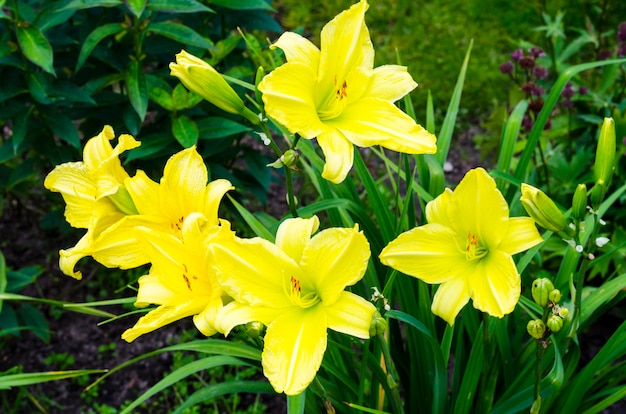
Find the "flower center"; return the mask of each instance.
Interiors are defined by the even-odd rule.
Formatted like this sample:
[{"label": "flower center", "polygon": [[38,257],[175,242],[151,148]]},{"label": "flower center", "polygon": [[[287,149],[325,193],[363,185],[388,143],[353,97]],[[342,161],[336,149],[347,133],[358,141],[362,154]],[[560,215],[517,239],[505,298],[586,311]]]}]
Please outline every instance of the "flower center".
[{"label": "flower center", "polygon": [[187,266],[183,262],[182,266],[184,271],[182,275],[182,276],[189,290],[189,291],[193,291],[191,284],[191,280],[197,280],[198,278],[197,276],[190,274]]},{"label": "flower center", "polygon": [[170,227],[173,231],[175,229],[181,232],[183,224],[185,217],[183,216],[181,216],[173,222],[170,222]]},{"label": "flower center", "polygon": [[290,280],[290,285],[288,289],[286,286],[286,292],[290,298],[292,303],[303,308],[308,308],[318,303],[320,299],[316,292],[312,291],[303,291],[301,283],[299,279],[291,275]]},{"label": "flower center", "polygon": [[471,260],[480,259],[487,255],[488,251],[484,245],[476,235],[472,232],[468,232],[466,245],[465,249],[466,259]]},{"label": "flower center", "polygon": [[324,95],[321,102],[317,106],[318,116],[321,121],[326,121],[331,120],[337,117],[341,114],[347,103],[348,91],[348,85],[346,80],[339,81],[335,75],[333,82],[333,89],[322,92]]}]

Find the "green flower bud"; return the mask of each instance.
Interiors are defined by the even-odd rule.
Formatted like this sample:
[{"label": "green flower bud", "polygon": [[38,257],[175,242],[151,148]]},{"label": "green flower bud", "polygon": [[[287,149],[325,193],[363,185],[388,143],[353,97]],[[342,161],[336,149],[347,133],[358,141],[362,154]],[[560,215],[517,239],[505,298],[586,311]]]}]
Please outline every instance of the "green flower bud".
[{"label": "green flower bud", "polygon": [[605,118],[599,134],[594,169],[594,175],[596,182],[603,180],[605,184],[609,184],[613,173],[613,169],[616,151],[616,141],[615,124],[613,118]]},{"label": "green flower bud", "polygon": [[595,209],[597,209],[603,201],[606,194],[607,187],[603,179],[599,179],[596,183],[592,188],[590,197],[592,206]]},{"label": "green flower bud", "polygon": [[263,107],[262,94],[260,90],[258,89],[258,85],[265,76],[266,74],[264,68],[261,66],[259,66],[256,73],[255,80],[255,97],[256,103],[260,106],[258,107]]},{"label": "green flower bud", "polygon": [[183,85],[209,102],[229,113],[242,115],[253,124],[258,124],[260,121],[257,115],[245,107],[244,103],[239,96],[220,74],[210,65],[203,60],[183,50],[176,57],[176,62],[170,63],[169,67],[171,71],[171,75],[179,78]]},{"label": "green flower bud", "polygon": [[527,331],[533,338],[538,339],[542,339],[544,334],[546,330],[546,327],[543,321],[539,319],[535,319],[537,320],[532,320],[528,322],[527,327]]},{"label": "green flower bud", "polygon": [[561,299],[562,296],[560,290],[556,289],[551,290],[548,297],[551,302],[558,303]]},{"label": "green flower bud", "polygon": [[264,332],[265,327],[264,326],[261,322],[257,321],[251,321],[253,322],[248,322],[245,326],[245,331],[247,336],[254,339],[255,338],[262,337]]},{"label": "green flower bud", "polygon": [[536,222],[540,226],[546,229],[554,232],[558,232],[567,228],[567,223],[564,215],[552,200],[542,191],[530,185],[523,183],[521,187],[522,195],[520,201],[527,212]]},{"label": "green flower bud", "polygon": [[562,328],[563,324],[563,320],[560,316],[556,315],[552,315],[548,317],[547,324],[548,328],[553,332],[557,332]]},{"label": "green flower bud", "polygon": [[534,300],[537,304],[543,307],[547,306],[549,299],[549,294],[554,290],[554,285],[549,279],[545,278],[539,278],[534,280],[532,286],[531,293]]},{"label": "green flower bud", "polygon": [[579,221],[583,219],[586,212],[587,202],[587,189],[585,184],[579,184],[576,189],[573,197],[572,208],[572,215],[575,219]]},{"label": "green flower bud", "polygon": [[281,159],[285,166],[290,167],[294,167],[297,162],[299,158],[299,154],[296,151],[289,149],[281,156]]},{"label": "green flower bud", "polygon": [[116,193],[109,196],[108,197],[117,208],[121,212],[126,215],[134,215],[138,214],[136,207],[132,198],[130,194],[126,188],[120,186],[116,192]]},{"label": "green flower bud", "polygon": [[386,319],[382,317],[380,313],[377,311],[373,314],[369,332],[370,336],[373,337],[379,334],[383,334],[387,328],[387,323]]},{"label": "green flower bud", "polygon": [[568,308],[562,307],[560,307],[558,313],[558,314],[560,317],[565,319],[569,315],[569,311]]}]

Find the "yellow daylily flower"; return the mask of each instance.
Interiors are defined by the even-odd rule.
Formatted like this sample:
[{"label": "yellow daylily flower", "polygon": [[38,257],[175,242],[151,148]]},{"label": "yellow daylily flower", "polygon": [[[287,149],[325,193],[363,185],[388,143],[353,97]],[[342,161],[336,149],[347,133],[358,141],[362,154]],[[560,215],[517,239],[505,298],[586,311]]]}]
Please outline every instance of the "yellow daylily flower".
[{"label": "yellow daylily flower", "polygon": [[353,163],[353,145],[364,147],[379,145],[395,151],[413,154],[432,153],[436,152],[436,138],[396,106],[394,102],[403,97],[417,86],[405,67],[394,65],[386,65],[374,68],[374,50],[363,18],[369,4],[363,0],[338,15],[323,28],[321,34],[321,50],[308,40],[293,32],[285,32],[272,47],[282,49],[288,62],[273,71],[262,80],[257,88],[262,92],[266,111],[269,116],[283,125],[292,133],[297,133],[307,139],[316,138],[327,159],[322,175],[331,182],[339,183],[344,180]]},{"label": "yellow daylily flower", "polygon": [[137,214],[136,209],[125,187],[125,183],[129,176],[122,166],[118,156],[125,151],[138,147],[140,143],[131,136],[126,134],[119,135],[117,146],[112,147],[110,141],[116,137],[111,126],[105,126],[100,134],[90,139],[85,145],[82,162],[68,162],[55,167],[45,178],[44,185],[48,190],[61,193],[66,204],[65,217],[70,225],[77,228],[86,228],[87,232],[72,249],[60,251],[60,267],[63,272],[78,279],[82,277],[81,272],[74,272],[74,265],[79,258],[67,260],[68,255],[72,257],[72,251],[90,251],[94,249],[94,244],[102,232],[110,228],[129,214]]},{"label": "yellow daylily flower", "polygon": [[211,336],[217,332],[214,326],[214,321],[218,311],[223,305],[222,299],[223,291],[217,282],[215,272],[210,266],[211,256],[207,245],[217,242],[221,239],[235,236],[228,223],[224,222],[221,226],[209,226],[207,218],[199,213],[192,213],[183,220],[180,238],[171,234],[139,227],[140,239],[152,264],[150,272],[139,279],[139,288],[135,305],[139,308],[154,304],[161,305],[139,319],[135,325],[122,334],[122,339],[131,342],[141,335],[188,316],[194,315],[193,319],[196,326],[204,335]]},{"label": "yellow daylily flower", "polygon": [[430,284],[440,284],[432,302],[432,311],[452,325],[458,313],[471,297],[474,307],[493,316],[500,317],[512,312],[519,298],[521,282],[512,255],[526,250],[543,241],[530,217],[509,217],[509,208],[504,198],[497,188],[495,182],[483,168],[470,170],[453,192],[449,189],[426,205],[427,224],[405,232],[387,245],[380,254],[381,262],[405,274],[416,277]]},{"label": "yellow daylily flower", "polygon": [[235,300],[221,309],[216,320],[217,329],[227,334],[234,326],[258,320],[267,326],[262,357],[264,373],[276,391],[292,395],[301,393],[314,378],[321,364],[326,347],[328,328],[364,339],[369,338],[369,329],[375,308],[369,301],[343,289],[358,282],[365,273],[370,255],[369,244],[357,227],[327,229],[311,237],[318,228],[319,220],[315,216],[309,219],[298,218],[285,220],[278,229],[275,244],[261,238],[245,239],[235,238],[231,241],[212,245],[213,259],[220,283],[226,292]]}]

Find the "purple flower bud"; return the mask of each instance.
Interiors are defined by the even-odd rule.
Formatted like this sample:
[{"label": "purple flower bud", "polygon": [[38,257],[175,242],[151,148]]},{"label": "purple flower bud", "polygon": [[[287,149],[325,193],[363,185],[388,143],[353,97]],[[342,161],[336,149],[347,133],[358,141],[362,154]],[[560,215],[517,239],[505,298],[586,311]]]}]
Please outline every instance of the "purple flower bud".
[{"label": "purple flower bud", "polygon": [[519,63],[521,67],[528,70],[532,69],[535,65],[535,58],[532,56],[525,56],[521,59],[520,59]]},{"label": "purple flower bud", "polygon": [[566,108],[571,108],[573,107],[573,103],[570,99],[566,98],[561,103],[562,106]]},{"label": "purple flower bud", "polygon": [[613,52],[609,50],[602,50],[598,53],[598,57],[597,60],[600,61],[609,59],[613,56]]},{"label": "purple flower bud", "polygon": [[530,112],[537,114],[540,112],[543,107],[544,103],[543,99],[533,99],[529,101],[529,105],[528,108]]},{"label": "purple flower bud", "polygon": [[571,84],[571,83],[568,82],[561,93],[562,96],[566,99],[570,99],[575,93],[575,91]]},{"label": "purple flower bud", "polygon": [[512,62],[510,61],[506,61],[508,62],[505,62],[500,65],[500,69],[501,73],[506,74],[510,74],[513,72],[514,66]]},{"label": "purple flower bud", "polygon": [[538,85],[537,84],[533,92],[533,93],[535,96],[539,96],[539,97],[544,95],[545,93],[545,92],[544,88]]},{"label": "purple flower bud", "polygon": [[545,56],[545,52],[540,48],[538,47],[534,47],[530,49],[529,52],[533,57],[538,58]]},{"label": "purple flower bud", "polygon": [[520,48],[511,53],[511,58],[516,61],[520,61],[523,57],[524,56],[524,52],[523,49]]},{"label": "purple flower bud", "polygon": [[618,27],[617,36],[617,40],[621,42],[626,42],[626,22],[621,22]]},{"label": "purple flower bud", "polygon": [[527,82],[521,86],[522,91],[527,95],[534,95],[534,92],[536,88],[536,86],[534,82]]},{"label": "purple flower bud", "polygon": [[533,123],[533,122],[529,115],[525,114],[522,121],[522,126],[525,130],[529,131],[532,129]]},{"label": "purple flower bud", "polygon": [[589,89],[588,88],[584,86],[580,86],[578,89],[578,93],[581,95],[585,95],[589,93]]},{"label": "purple flower bud", "polygon": [[547,77],[548,73],[547,69],[543,67],[538,65],[533,68],[533,76],[537,78],[538,79],[543,79]]},{"label": "purple flower bud", "polygon": [[626,56],[626,41],[625,43],[621,43],[618,50],[618,57],[622,57]]}]

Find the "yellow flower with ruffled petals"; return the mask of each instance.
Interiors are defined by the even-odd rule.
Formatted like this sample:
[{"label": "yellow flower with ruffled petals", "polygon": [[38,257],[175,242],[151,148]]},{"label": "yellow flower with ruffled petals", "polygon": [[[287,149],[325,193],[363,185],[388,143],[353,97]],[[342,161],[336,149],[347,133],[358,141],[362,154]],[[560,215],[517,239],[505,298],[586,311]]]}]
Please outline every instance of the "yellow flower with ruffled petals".
[{"label": "yellow flower with ruffled petals", "polygon": [[368,241],[357,227],[327,229],[311,237],[320,224],[316,216],[309,219],[298,218],[285,220],[278,229],[275,244],[260,238],[240,239],[212,245],[213,261],[222,287],[235,300],[222,308],[216,319],[216,328],[227,334],[234,326],[258,320],[267,326],[262,357],[263,372],[276,391],[292,395],[301,393],[314,378],[321,364],[327,343],[327,328],[361,338],[369,338],[369,329],[375,308],[369,301],[343,289],[360,281],[366,270],[370,254]]},{"label": "yellow flower with ruffled petals", "polygon": [[493,316],[500,317],[512,312],[519,299],[521,282],[512,255],[526,250],[543,241],[534,224],[534,220],[528,217],[509,217],[509,208],[504,198],[497,188],[494,181],[483,168],[478,168],[468,172],[453,192],[449,189],[426,205],[427,224],[405,232],[387,245],[380,254],[381,262],[401,272],[418,278],[429,284],[440,284],[432,302],[432,311],[452,325],[458,313],[471,298],[474,307]]},{"label": "yellow flower with ruffled petals", "polygon": [[259,85],[267,114],[283,125],[292,133],[297,133],[308,139],[316,138],[324,153],[326,160],[322,176],[332,182],[339,183],[344,180],[353,163],[353,145],[364,147],[379,145],[392,150],[411,154],[432,153],[436,152],[436,138],[393,104],[417,86],[404,66],[386,65],[374,68],[374,50],[363,18],[369,4],[363,0],[337,16],[321,30],[321,50],[308,40],[293,32],[285,32],[272,47],[278,47],[284,51],[287,61],[264,78]]}]

